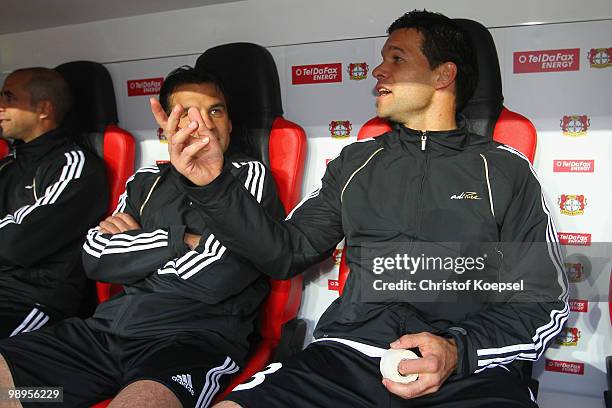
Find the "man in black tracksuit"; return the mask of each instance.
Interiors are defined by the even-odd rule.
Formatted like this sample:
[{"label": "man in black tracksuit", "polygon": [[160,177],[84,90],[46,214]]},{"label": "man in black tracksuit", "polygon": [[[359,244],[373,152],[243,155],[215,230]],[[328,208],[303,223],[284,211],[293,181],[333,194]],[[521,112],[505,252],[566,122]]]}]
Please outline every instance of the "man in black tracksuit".
[{"label": "man in black tracksuit", "polygon": [[48,68],[31,68],[16,70],[5,79],[0,98],[0,124],[3,136],[14,140],[12,153],[0,161],[0,339],[31,331],[77,314],[84,296],[88,293],[80,254],[85,232],[100,220],[106,209],[108,190],[103,162],[95,156],[77,146],[70,132],[58,126],[71,106],[71,94],[68,86],[59,73]]},{"label": "man in black tracksuit", "polygon": [[[232,374],[238,371],[249,350],[248,336],[253,333],[257,311],[268,291],[267,279],[245,259],[232,253],[212,233],[182,187],[182,177],[170,163],[141,167],[129,181],[114,214],[88,233],[83,252],[85,270],[91,279],[124,285],[124,292],[99,305],[93,317],[87,320],[71,319],[48,330],[44,330],[11,342],[0,343],[0,351],[7,361],[15,384],[63,386],[65,406],[85,406],[117,395],[113,402],[116,406],[207,407],[217,392],[226,386]],[[196,110],[200,116],[197,132],[217,139],[225,152],[228,146],[231,125],[222,88],[213,76],[183,66],[165,79],[160,94],[163,109],[155,100],[156,115],[171,114],[166,131],[172,148],[172,130],[180,123],[185,126]],[[270,172],[262,163],[241,155],[225,157],[226,170],[239,181],[252,202],[272,218],[281,219],[283,212]],[[199,143],[199,138],[190,138],[189,143]]]},{"label": "man in black tracksuit", "polygon": [[[351,271],[343,293],[323,314],[315,332],[316,340],[293,360],[273,364],[233,391],[218,407],[374,407],[498,407],[535,406],[531,393],[519,377],[520,360],[537,360],[568,317],[567,288],[554,227],[539,184],[527,159],[514,149],[469,133],[462,118],[455,115],[470,97],[476,82],[476,62],[468,35],[451,20],[438,14],[414,11],[399,18],[391,27],[382,52],[383,62],[375,69],[378,115],[395,123],[394,130],[377,138],[347,146],[336,159],[330,162],[320,188],[310,194],[289,214],[285,223],[273,220],[249,202],[237,179],[224,168],[217,141],[212,138],[195,149],[174,149],[170,161],[190,181],[184,185],[216,237],[235,252],[247,258],[275,278],[285,278],[328,256],[342,237],[346,237],[347,258]],[[511,272],[510,276],[527,281],[527,286],[503,297],[493,296],[486,301],[470,300],[421,303],[412,302],[366,301],[362,291],[374,272],[364,251],[375,244],[400,242],[416,247],[428,243],[492,243],[495,256],[487,261]],[[419,373],[418,380],[404,385],[381,377],[378,367],[382,353],[389,348],[418,350],[422,358],[402,361],[397,367],[400,374]],[[188,139],[191,129],[183,129],[176,134],[176,141]],[[546,250],[535,255],[527,249],[539,246]]]}]

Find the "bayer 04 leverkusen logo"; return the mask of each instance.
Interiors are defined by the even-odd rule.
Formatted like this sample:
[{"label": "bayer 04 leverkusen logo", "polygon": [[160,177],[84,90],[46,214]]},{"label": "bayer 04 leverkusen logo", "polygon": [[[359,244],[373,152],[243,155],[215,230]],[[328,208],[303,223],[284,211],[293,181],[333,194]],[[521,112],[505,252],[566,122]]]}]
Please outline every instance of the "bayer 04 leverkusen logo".
[{"label": "bayer 04 leverkusen logo", "polygon": [[369,68],[366,62],[359,63],[350,63],[347,68],[348,73],[351,80],[362,80],[366,79],[368,74]]},{"label": "bayer 04 leverkusen logo", "polygon": [[332,254],[332,258],[334,261],[335,266],[340,266],[341,262],[341,259],[343,254],[344,248],[335,248]]},{"label": "bayer 04 leverkusen logo", "polygon": [[564,215],[575,216],[584,214],[584,210],[587,205],[587,200],[584,195],[568,194],[562,194],[558,199],[559,209],[560,207],[560,213]]},{"label": "bayer 04 leverkusen logo", "polygon": [[351,136],[352,126],[351,122],[347,120],[348,121],[331,121],[329,125],[329,130],[333,138],[343,139]]},{"label": "bayer 04 leverkusen logo", "polygon": [[580,338],[581,337],[581,333],[579,329],[575,327],[565,327],[556,338],[556,343],[561,346],[577,346]]},{"label": "bayer 04 leverkusen logo", "polygon": [[586,115],[564,115],[560,121],[560,126],[563,132],[564,136],[576,137],[585,136],[590,125],[590,118]]},{"label": "bayer 04 leverkusen logo", "polygon": [[586,278],[586,271],[583,264],[578,262],[565,262],[564,264],[569,283],[579,283],[583,282]]},{"label": "bayer 04 leverkusen logo", "polygon": [[612,66],[612,47],[608,48],[594,48],[589,51],[587,55],[591,68],[604,68]]}]

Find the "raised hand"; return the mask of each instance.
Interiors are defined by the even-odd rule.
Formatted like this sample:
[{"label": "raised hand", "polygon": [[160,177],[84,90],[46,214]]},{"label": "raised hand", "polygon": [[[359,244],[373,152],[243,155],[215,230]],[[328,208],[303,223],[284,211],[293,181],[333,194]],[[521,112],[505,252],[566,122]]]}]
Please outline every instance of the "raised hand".
[{"label": "raised hand", "polygon": [[189,120],[188,126],[179,129],[179,123],[184,110],[178,103],[173,109],[168,118],[156,99],[151,98],[151,106],[152,112],[158,124],[163,128],[169,143],[169,150],[171,163],[177,170],[193,183],[200,186],[206,185],[213,181],[222,171],[224,161],[223,156],[223,150],[218,139],[206,125],[198,109],[194,107],[189,108],[187,115]]}]

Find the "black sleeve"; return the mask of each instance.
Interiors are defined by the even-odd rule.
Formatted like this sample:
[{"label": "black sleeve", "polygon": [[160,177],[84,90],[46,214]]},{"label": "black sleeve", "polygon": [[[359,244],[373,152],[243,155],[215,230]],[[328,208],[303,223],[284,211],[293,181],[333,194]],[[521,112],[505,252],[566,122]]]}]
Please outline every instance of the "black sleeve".
[{"label": "black sleeve", "polygon": [[[527,159],[523,156],[511,177],[511,200],[507,208],[494,209],[500,228],[501,252],[503,256],[503,264],[515,281],[524,280],[527,288],[506,301],[487,304],[485,310],[473,317],[456,325],[450,332],[457,341],[460,357],[457,372],[458,376],[466,376],[489,368],[512,363],[515,359],[536,361],[545,350],[548,344],[561,330],[570,313],[567,298],[567,282],[556,231],[538,181]],[[508,150],[513,154],[522,156],[517,152]]]},{"label": "black sleeve", "polygon": [[[101,234],[98,227],[93,228],[88,232],[86,241],[83,247],[83,262],[86,274],[91,279],[110,283],[129,284],[140,280],[164,265],[168,260],[184,254],[188,249],[184,241],[185,225],[178,225],[164,229],[160,228],[148,230],[142,229],[128,231],[117,234]],[[151,166],[142,168],[128,180],[124,194],[120,197],[118,205],[114,213],[126,213],[130,215],[141,225],[140,210],[158,181],[159,173],[157,166]]]},{"label": "black sleeve", "polygon": [[306,196],[287,217],[285,222],[278,220],[266,213],[265,209],[257,205],[256,199],[241,186],[241,182],[230,172],[226,170],[210,184],[204,187],[187,187],[189,194],[202,210],[207,224],[223,244],[236,254],[249,260],[261,271],[275,279],[287,279],[296,275],[312,264],[322,260],[329,256],[338,242],[343,238],[339,181],[340,157],[330,162],[320,187]]},{"label": "black sleeve", "polygon": [[[262,275],[243,258],[236,255],[224,245],[223,241],[210,232],[209,228],[205,228],[198,247],[189,251],[183,255],[170,260],[154,274],[147,278],[156,288],[164,288],[175,293],[178,292],[188,297],[211,304],[217,303],[240,292]],[[237,182],[241,184],[239,188],[251,197],[256,206],[261,209],[264,214],[275,220],[282,220],[284,214],[282,206],[276,192],[274,181],[269,171],[262,163],[254,161],[232,163],[232,175]]]},{"label": "black sleeve", "polygon": [[108,190],[103,165],[97,159],[86,154],[81,150],[74,150],[65,153],[61,160],[55,160],[38,168],[34,181],[33,190],[36,194],[34,203],[20,208],[12,214],[5,215],[0,221],[0,263],[28,267],[36,264],[60,250],[71,242],[81,239],[89,227],[96,224],[105,212],[108,199]]}]

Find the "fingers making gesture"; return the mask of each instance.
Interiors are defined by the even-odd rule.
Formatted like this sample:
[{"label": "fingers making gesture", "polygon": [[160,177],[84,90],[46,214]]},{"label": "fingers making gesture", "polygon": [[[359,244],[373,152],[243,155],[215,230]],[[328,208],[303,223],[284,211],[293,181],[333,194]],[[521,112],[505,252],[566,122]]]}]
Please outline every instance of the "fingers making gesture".
[{"label": "fingers making gesture", "polygon": [[188,120],[187,125],[180,129],[179,124],[184,113],[184,109],[180,104],[176,104],[168,117],[157,99],[151,98],[151,110],[158,124],[163,129],[168,141],[171,164],[184,176],[196,185],[203,186],[213,181],[222,171],[224,161],[223,156],[223,150],[218,139],[206,125],[198,109],[194,107],[189,108],[187,114]]}]

